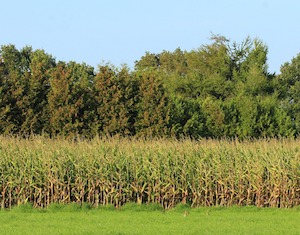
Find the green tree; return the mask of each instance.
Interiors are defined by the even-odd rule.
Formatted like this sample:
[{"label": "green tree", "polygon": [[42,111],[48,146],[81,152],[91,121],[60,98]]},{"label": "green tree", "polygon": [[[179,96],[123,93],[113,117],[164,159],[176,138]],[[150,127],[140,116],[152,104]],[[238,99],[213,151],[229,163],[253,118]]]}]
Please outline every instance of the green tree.
[{"label": "green tree", "polygon": [[204,116],[206,121],[205,126],[206,129],[204,133],[204,136],[209,137],[221,137],[225,136],[224,131],[225,117],[225,113],[222,106],[222,102],[212,97],[207,97],[206,99],[202,101],[201,105],[204,113]]},{"label": "green tree", "polygon": [[135,124],[136,131],[137,135],[144,136],[163,136],[169,133],[168,125],[169,119],[169,110],[170,110],[168,97],[164,88],[163,83],[158,71],[152,70],[148,70],[143,72],[136,72],[135,76],[138,81],[138,85],[139,89],[138,94],[138,102],[136,106],[137,110],[137,116]]},{"label": "green tree", "polygon": [[144,56],[142,56],[140,60],[136,61],[135,62],[135,70],[144,71],[142,70],[148,69],[159,68],[160,64],[160,56],[159,54],[149,53],[151,52],[146,52]]},{"label": "green tree", "polygon": [[94,79],[94,89],[96,105],[96,113],[94,121],[94,129],[97,133],[109,135],[134,135],[134,124],[136,113],[135,107],[136,103],[137,87],[137,83],[132,78],[127,67],[122,67],[119,71],[112,66],[106,65],[104,66],[99,66],[99,71]]},{"label": "green tree", "polygon": [[204,130],[205,124],[205,120],[202,108],[198,100],[190,99],[184,97],[178,96],[171,96],[169,101],[170,103],[170,110],[169,114],[170,118],[169,124],[172,136],[179,137],[185,137],[187,136],[196,139],[205,136]]},{"label": "green tree", "polygon": [[300,131],[300,73],[300,54],[293,58],[291,62],[286,62],[281,68],[281,73],[277,76],[276,83],[276,91],[278,95],[281,99],[280,105],[284,111],[288,114],[292,121],[294,126],[295,132],[298,135]]},{"label": "green tree", "polygon": [[93,104],[91,95],[92,93],[92,80],[94,75],[93,68],[84,64],[80,64],[73,62],[65,63],[60,61],[52,72],[50,80],[50,91],[48,95],[48,99],[50,120],[50,128],[49,132],[53,135],[61,134],[66,136],[83,135],[89,135],[91,131],[90,128],[91,117],[93,108]]},{"label": "green tree", "polygon": [[198,49],[185,53],[185,57],[187,66],[185,76],[177,80],[175,91],[179,91],[183,95],[187,97],[206,99],[209,96],[224,100],[226,97],[231,96],[232,90],[232,86],[230,66],[231,62],[228,52],[227,39],[221,36],[213,36],[211,39],[214,43],[202,46]]},{"label": "green tree", "polygon": [[24,98],[28,89],[28,78],[30,75],[30,56],[32,51],[31,47],[25,47],[20,51],[13,45],[1,46],[0,56],[1,60],[0,95],[1,102],[0,103],[0,129],[2,133],[19,133],[26,117],[26,105],[24,105]]},{"label": "green tree", "polygon": [[26,88],[22,101],[23,105],[22,110],[22,114],[25,118],[21,128],[21,131],[25,133],[31,133],[40,134],[44,131],[46,131],[49,120],[49,117],[47,109],[47,98],[50,88],[50,84],[49,80],[51,71],[56,65],[54,58],[50,55],[46,54],[43,50],[36,50],[30,54],[30,62],[29,69],[30,73],[25,74],[27,80],[26,83]]}]

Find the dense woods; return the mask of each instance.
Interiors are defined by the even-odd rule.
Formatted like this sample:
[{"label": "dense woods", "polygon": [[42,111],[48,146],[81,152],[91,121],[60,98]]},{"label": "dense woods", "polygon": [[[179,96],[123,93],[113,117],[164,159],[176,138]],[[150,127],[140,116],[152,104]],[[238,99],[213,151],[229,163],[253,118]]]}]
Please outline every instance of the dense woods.
[{"label": "dense woods", "polygon": [[282,65],[280,74],[269,73],[267,61],[268,48],[261,40],[248,37],[240,43],[232,42],[223,36],[212,35],[211,43],[190,51],[183,51],[179,48],[172,52],[166,51],[156,54],[147,52],[135,64],[134,70],[125,66],[118,68],[110,64],[102,64],[96,69],[84,63],[56,61],[54,57],[41,50],[34,50],[30,47],[25,47],[19,50],[13,45],[2,45],[0,52],[0,134],[15,134],[19,135],[42,134],[48,136],[81,136],[89,138],[99,135],[174,137],[189,137],[193,138],[208,137],[216,138],[227,137],[252,138],[267,137],[285,137],[298,136],[300,131],[300,53],[290,62]]}]

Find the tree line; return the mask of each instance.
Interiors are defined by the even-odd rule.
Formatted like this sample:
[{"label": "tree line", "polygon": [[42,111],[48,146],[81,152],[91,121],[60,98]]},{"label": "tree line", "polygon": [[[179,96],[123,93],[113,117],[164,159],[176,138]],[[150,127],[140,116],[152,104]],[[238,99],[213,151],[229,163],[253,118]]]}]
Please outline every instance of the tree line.
[{"label": "tree line", "polygon": [[0,52],[0,134],[16,134],[20,135],[41,134],[52,136],[80,136],[91,138],[97,135],[109,135],[154,137],[189,137],[193,138],[208,137],[214,138],[231,137],[246,138],[299,136],[300,128],[300,54],[281,66],[280,74],[269,73],[267,62],[268,48],[260,39],[248,37],[239,43],[233,42],[222,36],[212,34],[211,43],[190,51],[183,51],[179,48],[174,51],[163,51],[159,53],[146,52],[136,63],[133,70],[126,66],[116,67],[110,64],[99,65],[96,69],[84,63],[58,61],[51,55],[42,50],[34,50],[29,45],[19,50],[13,45],[2,45]]}]

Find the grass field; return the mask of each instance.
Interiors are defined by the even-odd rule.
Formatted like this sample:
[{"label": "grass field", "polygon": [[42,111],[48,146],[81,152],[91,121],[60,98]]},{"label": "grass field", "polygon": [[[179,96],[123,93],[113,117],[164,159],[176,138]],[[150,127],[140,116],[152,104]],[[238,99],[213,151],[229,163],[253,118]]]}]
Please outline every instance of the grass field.
[{"label": "grass field", "polygon": [[47,210],[39,210],[26,207],[15,208],[10,211],[0,211],[0,234],[26,235],[43,234],[141,234],[248,234],[299,234],[300,230],[300,208],[286,209],[247,207],[203,207],[192,209],[182,205],[170,210],[164,211],[158,207],[140,206],[131,204],[122,208],[117,210],[111,207],[94,209],[82,208],[72,204],[67,206],[61,207],[50,206]]}]

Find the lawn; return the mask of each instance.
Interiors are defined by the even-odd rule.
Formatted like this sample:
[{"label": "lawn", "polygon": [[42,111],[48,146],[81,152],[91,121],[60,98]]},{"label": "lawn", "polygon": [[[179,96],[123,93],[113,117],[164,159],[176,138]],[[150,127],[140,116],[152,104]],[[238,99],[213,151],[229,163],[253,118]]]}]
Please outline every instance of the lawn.
[{"label": "lawn", "polygon": [[203,207],[194,209],[190,209],[184,206],[178,206],[173,209],[165,211],[157,207],[153,207],[130,205],[120,209],[104,208],[93,209],[70,206],[58,208],[53,207],[46,210],[38,210],[24,207],[0,211],[0,234],[31,234],[123,234],[286,234],[300,234],[300,208],[286,209],[247,207]]}]

